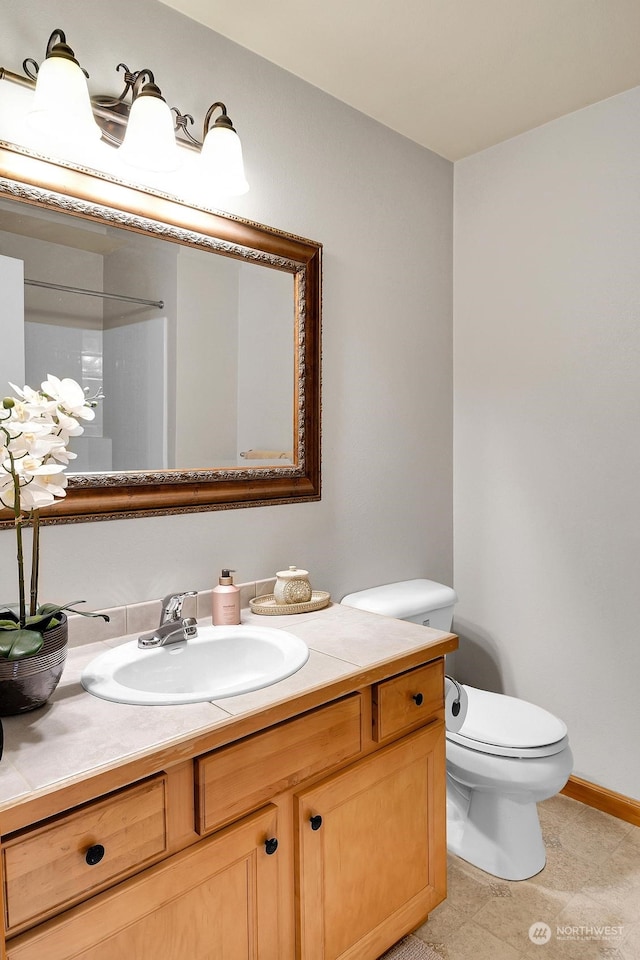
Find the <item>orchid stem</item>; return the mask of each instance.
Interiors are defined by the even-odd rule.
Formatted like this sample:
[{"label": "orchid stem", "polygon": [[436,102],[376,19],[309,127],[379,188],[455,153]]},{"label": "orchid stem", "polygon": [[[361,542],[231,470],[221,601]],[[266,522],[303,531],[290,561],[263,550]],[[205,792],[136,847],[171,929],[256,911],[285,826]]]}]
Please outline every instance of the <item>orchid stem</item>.
[{"label": "orchid stem", "polygon": [[22,528],[23,524],[19,511],[15,521],[16,527],[17,553],[19,588],[19,607],[20,627],[25,627],[26,617],[25,592],[24,585],[24,562],[23,547]]},{"label": "orchid stem", "polygon": [[[21,512],[20,491],[20,486],[18,477],[15,468],[15,463],[13,455],[11,451],[7,449],[9,458],[14,491],[14,500],[13,504],[16,532],[19,594],[19,615],[21,628],[25,627],[26,617],[25,591],[24,584],[24,560],[22,531],[23,521],[23,516]],[[7,432],[3,427],[3,432],[9,437]]]},{"label": "orchid stem", "polygon": [[30,603],[30,615],[35,616],[37,609],[39,566],[39,514],[37,510],[31,511],[32,527],[32,553],[31,576]]}]

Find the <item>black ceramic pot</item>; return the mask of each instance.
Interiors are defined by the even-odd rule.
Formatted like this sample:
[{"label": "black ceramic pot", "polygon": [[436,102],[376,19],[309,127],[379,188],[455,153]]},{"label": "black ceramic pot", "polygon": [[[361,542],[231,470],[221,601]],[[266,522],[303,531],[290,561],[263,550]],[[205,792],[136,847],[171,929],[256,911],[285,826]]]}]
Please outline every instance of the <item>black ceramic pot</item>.
[{"label": "black ceramic pot", "polygon": [[62,614],[60,624],[44,632],[44,644],[38,654],[18,660],[8,660],[0,657],[0,716],[9,716],[31,711],[45,704],[55,690],[61,677],[66,659],[68,635],[67,615]]}]

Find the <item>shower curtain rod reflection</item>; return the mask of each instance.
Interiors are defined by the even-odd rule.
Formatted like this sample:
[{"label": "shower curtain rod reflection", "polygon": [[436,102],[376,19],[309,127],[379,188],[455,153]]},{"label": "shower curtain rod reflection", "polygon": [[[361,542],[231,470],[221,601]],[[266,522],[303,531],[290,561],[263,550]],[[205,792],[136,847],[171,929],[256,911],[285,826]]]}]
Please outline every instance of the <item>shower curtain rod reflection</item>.
[{"label": "shower curtain rod reflection", "polygon": [[107,299],[122,301],[150,306],[160,309],[164,309],[164,301],[155,301],[147,299],[118,294],[113,294],[102,291],[95,291],[87,289],[48,282],[33,280],[25,278],[23,284],[32,286],[51,289],[69,293],[91,296]]}]

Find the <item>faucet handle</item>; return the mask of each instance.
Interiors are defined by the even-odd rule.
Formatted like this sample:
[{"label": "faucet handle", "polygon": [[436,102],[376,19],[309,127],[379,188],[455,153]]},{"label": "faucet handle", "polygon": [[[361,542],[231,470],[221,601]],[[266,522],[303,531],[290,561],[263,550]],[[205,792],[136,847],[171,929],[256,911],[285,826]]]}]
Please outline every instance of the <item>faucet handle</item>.
[{"label": "faucet handle", "polygon": [[162,609],[160,623],[161,627],[165,623],[179,620],[181,617],[183,603],[186,597],[193,596],[197,596],[197,591],[186,591],[186,592],[170,594],[165,597],[162,602]]}]

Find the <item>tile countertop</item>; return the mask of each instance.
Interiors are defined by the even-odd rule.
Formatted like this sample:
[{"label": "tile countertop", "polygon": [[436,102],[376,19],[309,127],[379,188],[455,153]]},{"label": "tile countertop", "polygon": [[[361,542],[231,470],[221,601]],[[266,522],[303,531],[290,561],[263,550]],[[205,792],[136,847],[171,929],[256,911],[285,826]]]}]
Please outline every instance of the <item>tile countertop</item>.
[{"label": "tile countertop", "polygon": [[424,649],[426,661],[456,648],[457,639],[437,630],[331,603],[325,610],[292,616],[264,616],[253,614],[249,608],[242,610],[241,623],[283,628],[305,640],[311,653],[306,664],[292,676],[260,690],[210,702],[168,706],[144,706],[116,703],[95,697],[84,690],[79,679],[85,666],[105,649],[138,638],[132,635],[70,648],[60,684],[46,707],[19,716],[2,718],[4,733],[4,753],[0,763],[0,810],[81,779],[152,753],[261,712],[280,703],[292,704],[291,715],[296,715],[296,700],[314,690],[325,690],[329,701],[333,685],[338,696],[345,693],[343,681],[354,680],[354,690],[364,670]]}]

